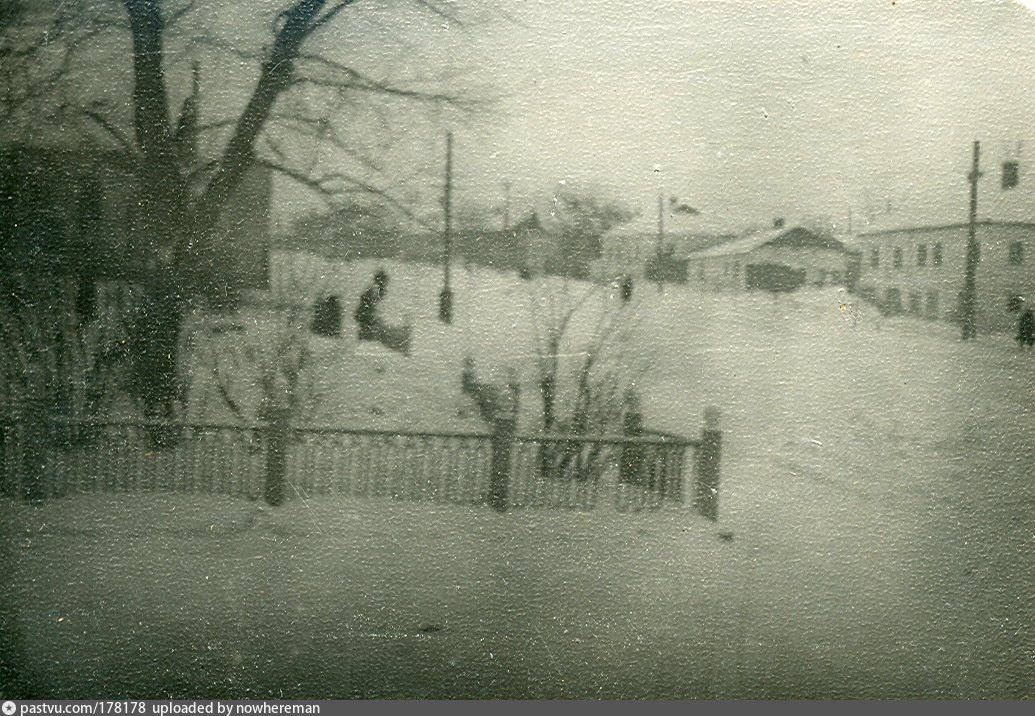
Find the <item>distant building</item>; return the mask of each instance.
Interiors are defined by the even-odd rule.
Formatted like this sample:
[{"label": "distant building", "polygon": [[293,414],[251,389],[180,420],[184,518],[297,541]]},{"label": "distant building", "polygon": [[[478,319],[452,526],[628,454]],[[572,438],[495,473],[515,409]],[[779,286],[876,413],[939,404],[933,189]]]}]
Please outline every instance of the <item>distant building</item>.
[{"label": "distant building", "polygon": [[[865,233],[856,237],[860,253],[858,292],[874,301],[888,314],[908,314],[937,320],[958,320],[959,302],[964,280],[969,225],[963,223],[941,226],[906,228]],[[1015,326],[1017,319],[1015,311],[1022,299],[1030,305],[1035,303],[1035,223],[982,220],[976,224],[976,238],[980,248],[976,277],[978,330],[1008,330]]]},{"label": "distant building", "polygon": [[456,251],[470,263],[503,271],[530,271],[534,273],[542,273],[549,267],[553,253],[550,248],[557,245],[545,229],[536,212],[533,212],[510,228],[490,231],[460,231],[455,238]]},{"label": "distant building", "polygon": [[[336,260],[386,259],[391,258],[419,263],[441,263],[445,256],[445,233],[415,232],[398,226],[385,217],[367,215],[355,218],[332,215],[309,218],[296,224],[293,235],[276,241],[278,252],[295,250]],[[554,261],[557,243],[551,233],[545,229],[537,214],[533,212],[508,229],[464,229],[452,232],[451,249],[453,260],[503,271],[529,270],[540,274]]]},{"label": "distant building", "polygon": [[733,237],[727,221],[701,216],[697,211],[687,212],[685,206],[671,201],[663,206],[661,218],[655,213],[645,213],[609,231],[602,239],[601,256],[591,264],[590,273],[597,280],[609,282],[626,277],[674,282],[681,282],[687,279],[687,258],[694,252],[728,240]]},{"label": "distant building", "polygon": [[802,227],[785,227],[779,221],[774,228],[762,231],[756,231],[688,255],[687,280],[690,285],[712,290],[750,290],[757,289],[781,291],[793,290],[801,286],[843,285],[847,280],[852,252],[840,241],[831,237],[819,235]]}]

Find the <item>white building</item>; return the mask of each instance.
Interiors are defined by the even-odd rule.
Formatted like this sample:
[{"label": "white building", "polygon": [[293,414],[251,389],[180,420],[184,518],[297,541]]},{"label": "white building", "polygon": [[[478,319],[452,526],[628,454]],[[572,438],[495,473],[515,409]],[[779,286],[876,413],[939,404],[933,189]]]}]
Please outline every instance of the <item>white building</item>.
[{"label": "white building", "polygon": [[712,290],[791,290],[804,285],[842,285],[846,283],[852,253],[842,242],[832,237],[822,236],[802,227],[785,227],[779,221],[776,227],[768,230],[751,232],[735,239],[688,254],[687,283]]},{"label": "white building", "polygon": [[[959,319],[959,301],[964,282],[969,225],[962,223],[953,225],[902,228],[864,233],[858,236],[857,243],[861,251],[858,291],[874,301],[890,314],[905,313],[932,319],[955,320]],[[1014,311],[1021,298],[1030,306],[1035,303],[1035,223],[982,220],[976,224],[975,235],[980,250],[975,281],[976,288],[978,330],[1008,330],[1013,328],[1017,319]]]}]

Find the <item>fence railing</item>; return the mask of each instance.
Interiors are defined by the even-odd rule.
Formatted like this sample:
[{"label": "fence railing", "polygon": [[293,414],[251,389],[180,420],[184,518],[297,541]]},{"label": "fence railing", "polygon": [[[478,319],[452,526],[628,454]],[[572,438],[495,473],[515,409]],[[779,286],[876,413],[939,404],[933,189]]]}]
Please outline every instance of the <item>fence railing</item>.
[{"label": "fence railing", "polygon": [[684,504],[682,480],[686,447],[698,444],[669,436],[624,437],[581,437],[532,435],[515,437],[509,477],[508,504],[514,506],[543,506],[576,509],[593,509],[602,496],[613,498],[615,508],[621,511],[635,511],[660,508],[665,502]]},{"label": "fence railing", "polygon": [[[129,493],[170,492],[240,496],[279,504],[286,499],[335,495],[474,505],[487,504],[497,509],[533,508],[594,509],[606,503],[619,511],[638,511],[691,503],[701,514],[716,518],[721,432],[707,422],[700,441],[661,434],[622,436],[518,435],[506,430],[483,433],[435,433],[290,426],[284,422],[248,425],[170,423],[149,421],[91,421],[50,418],[45,420],[0,422],[0,493],[35,501],[82,493]],[[687,449],[695,450],[693,487],[685,484]]]}]

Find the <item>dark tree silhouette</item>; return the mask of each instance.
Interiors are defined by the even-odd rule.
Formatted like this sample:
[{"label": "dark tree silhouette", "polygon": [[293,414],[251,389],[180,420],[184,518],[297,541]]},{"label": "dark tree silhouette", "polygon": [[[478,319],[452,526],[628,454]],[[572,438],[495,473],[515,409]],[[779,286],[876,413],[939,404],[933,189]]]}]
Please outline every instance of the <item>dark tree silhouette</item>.
[{"label": "dark tree silhouette", "polygon": [[553,215],[560,225],[561,240],[559,252],[547,268],[550,273],[578,278],[588,278],[590,261],[601,256],[602,239],[609,230],[633,219],[636,214],[617,200],[609,198],[600,192],[577,188],[566,188],[555,195],[553,201]]},{"label": "dark tree silhouette", "polygon": [[[464,103],[446,91],[437,91],[435,80],[398,85],[363,72],[341,61],[341,43],[321,36],[348,16],[357,0],[294,0],[272,15],[260,47],[226,47],[226,42],[183,23],[202,5],[191,0],[100,0],[82,3],[53,3],[49,15],[25,2],[0,3],[0,73],[14,74],[23,66],[33,70],[33,81],[6,82],[0,95],[0,121],[31,117],[33,102],[48,95],[50,114],[64,127],[87,127],[133,159],[138,180],[133,239],[136,265],[146,267],[139,281],[142,291],[130,334],[128,364],[135,393],[149,417],[170,417],[181,394],[176,371],[178,338],[189,305],[226,296],[230,284],[224,261],[219,260],[221,216],[248,173],[257,166],[288,177],[326,198],[352,192],[373,193],[405,212],[407,208],[369,180],[370,172],[324,172],[297,159],[297,146],[329,145],[359,166],[375,170],[377,165],[352,145],[323,110],[328,96],[338,99],[339,109],[348,97],[412,100],[457,106]],[[196,67],[194,92],[175,110],[166,73],[179,62],[172,41],[197,47],[213,45],[259,67],[257,78],[235,113],[204,127],[198,119],[199,81]],[[131,89],[122,96],[117,82],[105,88],[102,100],[82,98],[83,79],[74,75],[85,47],[100,53],[104,57],[122,58],[128,51]],[[449,2],[402,0],[396,4],[425,14],[436,23],[460,23]],[[221,138],[216,155],[204,159],[194,150],[205,131]],[[204,80],[222,92],[220,68],[204,68]],[[400,36],[414,32],[411,17],[396,28]]]}]

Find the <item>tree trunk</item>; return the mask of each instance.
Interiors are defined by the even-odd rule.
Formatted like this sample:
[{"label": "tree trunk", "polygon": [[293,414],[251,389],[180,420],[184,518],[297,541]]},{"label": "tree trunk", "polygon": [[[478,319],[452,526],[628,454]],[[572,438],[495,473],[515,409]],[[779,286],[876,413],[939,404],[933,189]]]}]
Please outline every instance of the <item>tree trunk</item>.
[{"label": "tree trunk", "polygon": [[185,315],[186,301],[172,282],[159,280],[146,286],[131,329],[130,364],[133,385],[146,416],[151,419],[171,419],[174,415],[174,407],[182,392],[178,379],[177,360],[179,337]]},{"label": "tree trunk", "polygon": [[170,419],[183,391],[179,384],[177,368],[179,337],[190,298],[219,298],[227,286],[225,267],[213,256],[213,232],[226,205],[252,163],[255,142],[264,127],[279,96],[290,86],[298,51],[312,32],[350,2],[339,3],[333,11],[321,16],[327,0],[298,0],[279,16],[275,37],[261,70],[260,76],[210,180],[199,194],[194,195],[184,174],[168,98],[164,62],[165,27],[160,0],[122,0],[128,17],[133,50],[133,123],[140,161],[138,169],[140,217],[134,228],[145,275],[136,275],[143,288],[143,298],[132,326],[130,344],[131,373],[134,390],[148,418]]},{"label": "tree trunk", "polygon": [[543,422],[544,431],[550,431],[554,425],[555,415],[554,409],[555,403],[555,378],[551,375],[547,375],[542,378],[540,382],[540,390],[542,398]]}]

